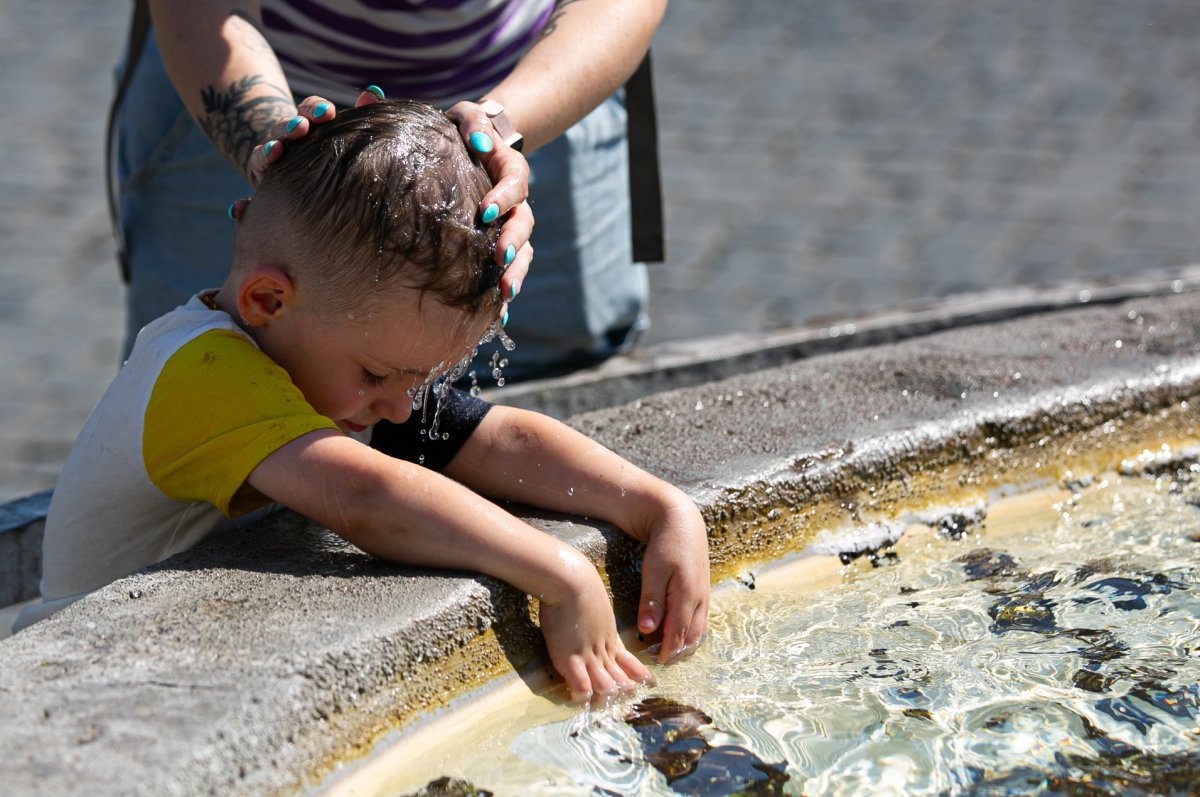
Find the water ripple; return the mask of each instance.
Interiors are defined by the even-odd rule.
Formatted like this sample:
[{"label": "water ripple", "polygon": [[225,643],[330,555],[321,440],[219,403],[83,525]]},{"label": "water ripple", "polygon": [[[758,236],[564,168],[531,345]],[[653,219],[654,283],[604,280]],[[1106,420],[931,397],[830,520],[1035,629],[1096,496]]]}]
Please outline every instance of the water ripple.
[{"label": "water ripple", "polygon": [[[976,533],[953,541],[939,536],[905,551],[886,569],[859,560],[845,567],[843,582],[814,595],[798,588],[724,592],[706,644],[688,662],[656,670],[658,685],[651,695],[697,709],[698,725],[682,735],[684,764],[711,750],[730,751],[724,761],[786,762],[786,794],[904,794],[1021,793],[1019,784],[1038,780],[1065,784],[1118,782],[1123,760],[1141,785],[1200,775],[1200,589],[1193,536],[1198,510],[1160,481],[1123,479],[1086,492],[1030,523],[989,519]],[[510,745],[515,754],[544,766],[547,782],[518,790],[523,794],[669,795],[694,786],[668,782],[636,731],[615,712],[590,712],[565,722],[528,729]]]}]

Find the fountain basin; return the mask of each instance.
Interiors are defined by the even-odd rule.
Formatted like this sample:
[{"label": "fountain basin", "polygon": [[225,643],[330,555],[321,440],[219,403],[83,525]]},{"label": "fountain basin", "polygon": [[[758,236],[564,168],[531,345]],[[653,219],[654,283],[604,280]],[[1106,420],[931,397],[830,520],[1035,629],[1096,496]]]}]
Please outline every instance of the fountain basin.
[{"label": "fountain basin", "polygon": [[[505,674],[538,668],[543,650],[524,595],[492,579],[394,566],[374,560],[293,514],[283,514],[118,581],[0,645],[0,727],[6,752],[0,779],[13,794],[280,794],[311,790],[375,742]],[[699,504],[709,525],[715,579],[735,578],[815,544],[852,551],[879,541],[853,539],[844,533],[865,518],[885,519],[977,502],[997,493],[1064,481],[1192,450],[1200,444],[1200,302],[1192,292],[1065,309],[930,334],[906,341],[801,359],[572,416],[570,423],[650,471],[681,485]],[[595,560],[611,587],[621,616],[628,619],[636,599],[635,548],[621,535],[592,521],[526,513],[532,523],[571,540]]]}]

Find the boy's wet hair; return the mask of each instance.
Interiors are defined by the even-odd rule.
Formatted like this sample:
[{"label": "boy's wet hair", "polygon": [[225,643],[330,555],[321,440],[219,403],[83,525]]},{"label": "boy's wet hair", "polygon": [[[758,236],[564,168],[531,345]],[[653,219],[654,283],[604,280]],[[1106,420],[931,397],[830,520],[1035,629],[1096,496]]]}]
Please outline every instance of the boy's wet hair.
[{"label": "boy's wet hair", "polygon": [[[287,154],[269,168],[243,221],[251,221],[255,210],[269,214],[261,220],[275,229],[255,248],[278,252],[281,246],[303,264],[302,272],[291,275],[299,284],[309,279],[334,311],[353,308],[376,290],[394,283],[429,294],[443,304],[476,314],[498,314],[502,301],[497,287],[501,269],[494,262],[497,225],[482,226],[477,207],[492,183],[481,165],[467,151],[457,127],[443,112],[418,102],[384,101],[337,113],[335,120],[317,125],[304,140],[288,144]],[[284,229],[291,240],[285,243],[279,239]]]}]

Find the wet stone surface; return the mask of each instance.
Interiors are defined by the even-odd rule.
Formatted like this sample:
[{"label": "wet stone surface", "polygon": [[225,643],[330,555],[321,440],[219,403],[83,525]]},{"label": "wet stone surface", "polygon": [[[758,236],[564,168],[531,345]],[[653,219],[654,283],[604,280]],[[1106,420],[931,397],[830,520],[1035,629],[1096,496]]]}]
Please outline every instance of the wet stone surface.
[{"label": "wet stone surface", "polygon": [[712,724],[712,719],[698,709],[663,698],[649,698],[636,704],[623,720],[636,730],[645,760],[665,776],[670,787],[677,793],[697,797],[717,797],[740,795],[783,795],[783,785],[789,780],[784,763],[766,763],[751,751],[736,745],[710,745],[703,734]]},{"label": "wet stone surface", "polygon": [[401,797],[493,797],[493,793],[484,789],[479,789],[466,781],[458,779],[445,777],[432,781],[419,791]]}]

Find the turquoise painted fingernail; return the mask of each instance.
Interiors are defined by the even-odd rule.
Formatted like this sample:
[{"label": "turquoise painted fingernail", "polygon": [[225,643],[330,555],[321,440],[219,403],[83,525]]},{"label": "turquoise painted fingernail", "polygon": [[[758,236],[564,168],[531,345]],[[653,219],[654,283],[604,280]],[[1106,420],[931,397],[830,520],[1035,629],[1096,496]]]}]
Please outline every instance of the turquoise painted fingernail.
[{"label": "turquoise painted fingernail", "polygon": [[291,134],[302,121],[302,117],[293,117],[287,124],[284,131],[288,134]]},{"label": "turquoise painted fingernail", "polygon": [[516,298],[519,292],[520,282],[514,281],[510,287],[510,301]]},{"label": "turquoise painted fingernail", "polygon": [[322,102],[315,106],[312,113],[314,119],[323,116],[329,110],[329,103]]},{"label": "turquoise painted fingernail", "polygon": [[501,326],[504,327],[506,326],[509,319],[509,314],[507,310],[503,314],[501,320]]},{"label": "turquoise painted fingernail", "polygon": [[271,140],[264,145],[264,156],[268,156],[275,145],[277,141]]},{"label": "turquoise painted fingernail", "polygon": [[227,209],[227,215],[230,220],[236,220],[234,214],[234,209],[236,202],[231,202]]},{"label": "turquoise painted fingernail", "polygon": [[365,90],[375,95],[378,99],[382,100],[385,99],[385,94],[383,90],[377,85],[372,84],[367,86]]},{"label": "turquoise painted fingernail", "polygon": [[514,259],[516,252],[514,245],[510,244],[505,248],[504,261],[504,266],[508,267]]},{"label": "turquoise painted fingernail", "polygon": [[493,140],[487,135],[478,131],[473,133],[469,136],[469,140],[472,147],[478,152],[483,153],[487,153],[491,151],[493,147]]},{"label": "turquoise painted fingernail", "polygon": [[485,209],[482,214],[482,221],[486,224],[490,224],[498,218],[499,214],[499,206],[495,203],[490,203]]}]

